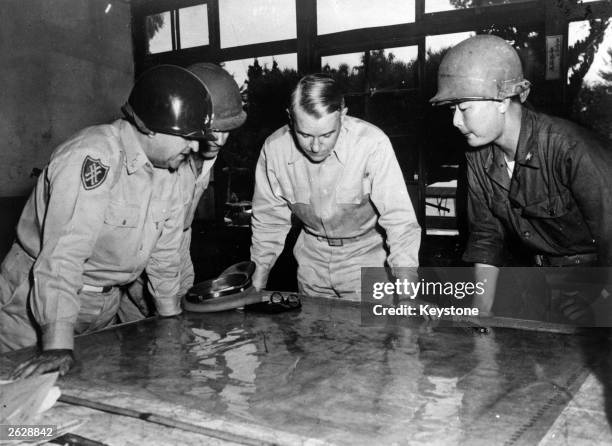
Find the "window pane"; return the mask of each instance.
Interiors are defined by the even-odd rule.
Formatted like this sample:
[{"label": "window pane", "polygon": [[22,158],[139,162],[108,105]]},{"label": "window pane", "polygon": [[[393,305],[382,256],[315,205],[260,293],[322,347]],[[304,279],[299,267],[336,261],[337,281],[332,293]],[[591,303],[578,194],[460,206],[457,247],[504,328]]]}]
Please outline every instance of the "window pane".
[{"label": "window pane", "polygon": [[334,77],[347,93],[346,102],[352,109],[354,115],[360,117],[363,110],[363,102],[361,96],[354,98],[351,93],[357,93],[359,96],[365,92],[365,73],[364,68],[365,52],[359,52],[357,53],[350,53],[337,55],[325,56],[321,58],[322,71]]},{"label": "window pane", "polygon": [[569,55],[568,66],[568,84],[572,77],[580,76],[583,84],[592,85],[612,81],[610,74],[612,67],[609,51],[612,47],[612,20],[608,20],[607,27],[605,21],[598,20],[587,20],[569,23],[568,28],[568,51]]},{"label": "window pane", "polygon": [[[368,91],[366,102],[368,120],[382,129],[390,136],[398,152],[407,150],[406,140],[410,139],[415,140],[416,123],[422,107],[416,87],[417,63],[418,47],[414,46],[375,50],[370,50],[367,62],[367,83]],[[416,164],[408,161],[415,161],[411,158],[407,160],[406,167],[411,166],[412,169],[416,169]],[[402,156],[409,156],[405,152]],[[412,155],[416,156],[416,151]]]},{"label": "window pane", "polygon": [[[291,92],[298,80],[297,65],[297,54],[288,54],[229,61],[222,64],[241,87],[242,97],[246,104],[247,118],[245,124],[232,132],[223,150],[224,155],[220,161],[227,164],[227,169],[221,168],[231,174],[231,180],[221,190],[227,191],[227,196],[222,199],[226,201],[237,201],[252,200],[255,168],[263,142],[271,133],[287,123],[288,117],[286,110]],[[223,167],[218,162],[215,166]]]},{"label": "window pane", "polygon": [[438,54],[444,54],[446,50],[460,42],[476,34],[473,32],[462,32],[460,33],[456,33],[439,35],[429,36],[426,37],[426,57],[428,60],[434,57]]},{"label": "window pane", "polygon": [[410,23],[415,21],[415,0],[379,0],[375,1],[367,0],[317,0],[317,26],[319,35],[355,29],[399,24],[404,23]]},{"label": "window pane", "polygon": [[189,48],[197,46],[209,45],[207,4],[205,4],[179,9],[180,44],[181,48]]},{"label": "window pane", "polygon": [[368,78],[370,90],[377,89],[398,89],[411,88],[416,86],[416,77],[417,73],[416,66],[418,55],[418,46],[412,46],[400,47],[377,50],[371,50],[369,53]]},{"label": "window pane", "polygon": [[221,47],[225,48],[243,45],[297,38],[295,0],[250,0],[245,8],[245,0],[219,0],[220,33]]},{"label": "window pane", "polygon": [[571,117],[582,124],[597,131],[612,140],[612,74],[612,19],[603,20],[598,19],[568,23],[568,60],[567,93]]},{"label": "window pane", "polygon": [[520,3],[535,0],[425,0],[425,13],[430,13],[460,9],[465,9],[475,7],[492,6],[513,3]]},{"label": "window pane", "polygon": [[267,56],[222,62],[221,66],[232,75],[239,86],[246,86],[245,83],[248,84],[249,77],[259,77],[267,74],[272,70],[277,68],[281,72],[288,69],[297,71],[297,53],[292,53],[288,54],[284,54],[271,56]]},{"label": "window pane", "polygon": [[[452,124],[452,115],[446,106],[437,107],[425,106],[423,120],[421,121],[422,139],[424,146],[425,182],[429,185],[442,181],[456,180],[460,174],[459,166],[464,158],[464,151],[467,146],[462,135]],[[424,97],[425,101],[434,96],[437,90],[437,77],[439,64],[449,48],[477,33],[470,31],[468,32],[428,36],[425,43],[426,55]]]},{"label": "window pane", "polygon": [[171,21],[170,11],[168,11],[163,13],[152,15],[146,17],[146,29],[148,41],[148,53],[153,54],[172,50]]}]

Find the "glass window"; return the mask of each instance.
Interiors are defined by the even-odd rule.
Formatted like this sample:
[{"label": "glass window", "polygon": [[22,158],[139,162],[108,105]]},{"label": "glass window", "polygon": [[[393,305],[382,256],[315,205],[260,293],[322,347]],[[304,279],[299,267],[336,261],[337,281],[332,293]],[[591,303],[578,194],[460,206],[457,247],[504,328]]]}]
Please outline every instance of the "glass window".
[{"label": "glass window", "polygon": [[418,56],[418,47],[416,46],[397,47],[378,50],[369,50],[369,57],[368,78],[370,91],[385,89],[395,89],[412,88],[416,86],[416,76],[417,72],[416,67]]},{"label": "glass window", "polygon": [[188,48],[205,45],[209,45],[208,22],[208,13],[206,4],[179,9],[180,48]]},{"label": "glass window", "polygon": [[[364,52],[358,52],[356,53],[350,53],[335,55],[325,56],[321,58],[322,71],[334,77],[343,88],[347,94],[345,99],[354,116],[363,117],[363,101],[361,97],[365,90],[365,80],[364,62],[366,57]],[[357,96],[352,95],[356,92]]]},{"label": "glass window", "polygon": [[220,39],[222,48],[233,47],[243,45],[297,38],[296,26],[295,0],[249,0],[247,8],[244,0],[219,0]]},{"label": "glass window", "polygon": [[148,43],[148,53],[152,54],[170,51],[174,48],[172,47],[171,24],[171,15],[170,11],[152,15],[146,17],[146,28]]},{"label": "glass window", "polygon": [[367,0],[317,0],[317,27],[319,35],[361,28],[384,26],[406,23],[415,22],[415,0],[379,0],[375,1]]},{"label": "glass window", "polygon": [[600,20],[586,20],[575,22],[570,22],[568,26],[568,84],[573,76],[580,76],[582,83],[591,85],[612,81],[609,73],[612,69],[612,53],[612,20],[608,20],[608,25]]},{"label": "glass window", "polygon": [[409,46],[371,50],[365,52],[342,54],[322,57],[322,69],[338,80],[346,89],[345,99],[349,115],[361,118],[378,126],[389,136],[406,179],[414,180],[418,171],[418,149],[415,144],[418,124],[422,109],[420,98],[416,86],[418,46]]},{"label": "glass window", "polygon": [[[421,138],[425,147],[423,163],[425,164],[425,181],[427,185],[455,180],[460,176],[460,166],[464,157],[463,152],[466,147],[465,140],[452,124],[452,115],[446,106],[437,107],[425,106],[423,116]],[[426,55],[424,95],[425,101],[434,96],[437,90],[437,75],[440,62],[447,50],[462,41],[476,34],[472,31],[458,33],[427,36],[425,43]],[[432,226],[431,221],[427,226]]]},{"label": "glass window", "polygon": [[[382,129],[391,137],[395,148],[397,144],[403,147],[410,146],[392,138],[397,137],[414,137],[417,118],[420,109],[418,93],[416,89],[418,46],[410,46],[375,50],[370,50],[367,62],[367,84],[368,88],[367,107],[367,119]],[[415,169],[418,165],[406,162]],[[416,155],[416,151],[409,151]]]},{"label": "glass window", "polygon": [[447,49],[468,38],[476,34],[474,32],[463,32],[457,33],[439,35],[429,36],[426,37],[426,55],[427,59],[435,58],[435,55],[445,53]]},{"label": "glass window", "polygon": [[528,1],[535,1],[533,0],[425,0],[425,13],[430,13],[460,9],[465,9],[475,7],[481,7],[492,6],[511,3],[520,3]]},{"label": "glass window", "polygon": [[612,139],[612,74],[612,20],[594,19],[569,23],[568,27],[567,78],[567,94],[571,117],[582,124]]},{"label": "glass window", "polygon": [[297,53],[292,53],[288,54],[284,54],[271,56],[267,56],[222,62],[221,66],[232,75],[239,86],[246,86],[250,77],[254,76],[257,77],[265,74],[273,69],[277,69],[281,71],[288,70],[293,70],[297,71]]},{"label": "glass window", "polygon": [[221,172],[220,177],[215,177],[217,182],[226,178],[228,183],[218,190],[227,191],[223,201],[237,201],[250,200],[253,194],[254,172],[261,148],[266,138],[273,132],[288,122],[287,110],[290,94],[298,81],[297,64],[297,54],[288,54],[229,61],[221,65],[232,75],[241,88],[242,96],[246,106],[247,120],[243,126],[232,131],[223,151],[223,155],[215,165],[215,172]]},{"label": "glass window", "polygon": [[321,59],[321,64],[325,71],[336,71],[340,70],[349,72],[358,71],[363,69],[363,64],[364,52],[357,52],[355,53],[349,53],[336,55],[324,56]]}]

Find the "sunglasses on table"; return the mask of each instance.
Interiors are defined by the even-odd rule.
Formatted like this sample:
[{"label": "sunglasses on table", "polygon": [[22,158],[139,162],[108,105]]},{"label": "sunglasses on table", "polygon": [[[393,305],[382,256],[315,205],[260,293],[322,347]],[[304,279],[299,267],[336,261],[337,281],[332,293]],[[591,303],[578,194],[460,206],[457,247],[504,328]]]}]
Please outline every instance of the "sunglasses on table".
[{"label": "sunglasses on table", "polygon": [[244,306],[245,310],[266,313],[278,313],[288,311],[296,310],[301,308],[301,299],[297,294],[291,293],[283,293],[274,291],[270,294],[267,301],[265,301]]}]

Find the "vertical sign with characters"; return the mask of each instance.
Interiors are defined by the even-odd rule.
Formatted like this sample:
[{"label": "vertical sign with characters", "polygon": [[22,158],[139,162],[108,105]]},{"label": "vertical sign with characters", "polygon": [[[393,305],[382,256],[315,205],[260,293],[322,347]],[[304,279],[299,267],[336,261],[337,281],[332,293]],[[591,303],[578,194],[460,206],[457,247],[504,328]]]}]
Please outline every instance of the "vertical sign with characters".
[{"label": "vertical sign with characters", "polygon": [[555,35],[553,36],[546,36],[546,71],[545,80],[559,80],[561,77],[561,52],[563,40],[563,35]]}]

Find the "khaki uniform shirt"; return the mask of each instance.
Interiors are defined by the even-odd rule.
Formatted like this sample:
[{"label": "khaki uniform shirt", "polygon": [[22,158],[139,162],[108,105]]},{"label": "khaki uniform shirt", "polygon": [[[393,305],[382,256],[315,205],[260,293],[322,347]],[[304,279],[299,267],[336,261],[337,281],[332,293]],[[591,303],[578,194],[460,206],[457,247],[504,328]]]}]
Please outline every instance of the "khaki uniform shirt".
[{"label": "khaki uniform shirt", "polygon": [[181,192],[183,196],[183,202],[185,210],[184,230],[189,229],[192,225],[199,202],[204,192],[207,188],[210,182],[211,172],[217,157],[203,160],[198,162],[196,157],[200,155],[189,156],[188,162],[182,164],[178,169]]},{"label": "khaki uniform shirt", "polygon": [[[292,211],[303,223],[307,234],[329,238],[350,238],[367,236],[379,225],[384,229],[389,253],[387,260],[391,267],[414,267],[418,265],[418,253],[420,245],[420,230],[404,180],[388,137],[375,126],[357,118],[345,116],[333,153],[321,163],[312,163],[296,146],[288,126],[279,129],[266,140],[262,149],[256,170],[256,183],[253,201],[253,207],[251,260],[257,265],[252,284],[261,288],[265,287],[269,272],[283,248],[286,236],[291,226]],[[375,239],[364,237],[363,243],[381,243]],[[334,262],[351,262],[350,258],[335,258]]]},{"label": "khaki uniform shirt", "polygon": [[191,228],[199,202],[210,181],[212,166],[213,168],[216,158],[198,161],[198,155],[189,157],[188,162],[182,164],[178,170],[179,180],[183,203],[185,216],[180,249],[180,283],[179,296],[185,295],[194,283],[195,274],[190,252],[191,238]]},{"label": "khaki uniform shirt", "polygon": [[45,348],[64,348],[72,342],[73,327],[79,311],[78,293],[84,284],[96,286],[116,286],[133,282],[146,268],[151,292],[160,315],[172,315],[181,312],[177,296],[179,285],[179,247],[184,221],[184,213],[178,181],[178,176],[165,169],[154,168],[147,158],[136,136],[136,131],[127,121],[118,120],[111,124],[85,128],[56,149],[28,201],[17,227],[18,242],[35,261],[33,268],[34,283],[30,300],[34,317],[41,327]]}]

